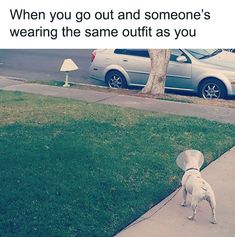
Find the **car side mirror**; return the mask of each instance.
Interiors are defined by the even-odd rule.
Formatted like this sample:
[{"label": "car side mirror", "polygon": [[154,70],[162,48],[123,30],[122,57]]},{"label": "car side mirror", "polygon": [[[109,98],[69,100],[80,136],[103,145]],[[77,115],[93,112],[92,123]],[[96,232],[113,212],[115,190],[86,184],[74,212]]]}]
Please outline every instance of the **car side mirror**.
[{"label": "car side mirror", "polygon": [[176,61],[180,63],[184,63],[187,62],[187,58],[184,56],[178,56],[176,59]]}]

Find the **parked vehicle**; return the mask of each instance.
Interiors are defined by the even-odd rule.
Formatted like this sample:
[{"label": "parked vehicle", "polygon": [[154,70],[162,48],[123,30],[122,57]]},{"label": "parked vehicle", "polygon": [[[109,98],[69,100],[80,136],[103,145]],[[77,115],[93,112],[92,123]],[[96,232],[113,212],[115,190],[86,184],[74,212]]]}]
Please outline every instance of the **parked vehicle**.
[{"label": "parked vehicle", "polygon": [[[171,49],[171,55],[170,62],[168,67],[167,76],[165,87],[167,89],[190,91],[198,94],[206,99],[220,98],[224,98],[228,95],[235,95],[235,54],[233,53],[224,51],[220,49],[215,50],[211,49]],[[130,86],[144,86],[147,82],[150,70],[150,59],[147,49],[100,49],[92,51],[92,63],[90,67],[90,77],[106,82],[109,87],[116,88],[124,88]]]}]

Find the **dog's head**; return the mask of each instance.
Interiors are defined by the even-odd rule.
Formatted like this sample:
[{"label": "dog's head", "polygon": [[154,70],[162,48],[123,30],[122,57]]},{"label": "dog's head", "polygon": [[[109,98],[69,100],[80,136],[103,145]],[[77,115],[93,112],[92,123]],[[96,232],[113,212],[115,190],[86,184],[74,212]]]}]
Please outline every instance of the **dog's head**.
[{"label": "dog's head", "polygon": [[187,150],[181,153],[180,153],[176,160],[177,165],[183,170],[186,171],[188,169],[192,168],[200,170],[201,167],[204,161],[204,157],[202,153],[200,151],[196,150]]}]

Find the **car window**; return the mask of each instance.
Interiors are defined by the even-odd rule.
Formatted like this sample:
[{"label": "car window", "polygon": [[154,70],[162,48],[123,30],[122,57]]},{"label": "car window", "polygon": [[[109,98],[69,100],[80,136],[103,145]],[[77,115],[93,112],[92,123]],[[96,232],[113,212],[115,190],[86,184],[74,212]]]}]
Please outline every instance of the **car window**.
[{"label": "car window", "polygon": [[149,58],[149,54],[147,49],[115,49],[114,53],[116,54],[120,54],[132,56],[146,57]]},{"label": "car window", "polygon": [[[146,57],[149,58],[149,54],[147,49],[115,49],[114,53],[116,54],[120,54],[132,56]],[[170,61],[176,61],[177,57],[180,56],[184,55],[188,60],[188,57],[179,49],[171,49],[171,54]]]},{"label": "car window", "polygon": [[126,49],[115,49],[114,53],[117,54],[125,54]]}]

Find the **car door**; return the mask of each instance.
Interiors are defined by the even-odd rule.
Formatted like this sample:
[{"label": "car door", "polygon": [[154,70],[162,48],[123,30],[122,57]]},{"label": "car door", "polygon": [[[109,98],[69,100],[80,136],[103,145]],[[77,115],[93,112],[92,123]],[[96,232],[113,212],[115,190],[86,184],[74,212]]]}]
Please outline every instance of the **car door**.
[{"label": "car door", "polygon": [[148,79],[149,74],[151,65],[149,55],[147,49],[123,49],[119,51],[117,51],[121,54],[119,58],[119,65],[123,67],[128,74],[130,79],[129,84],[134,85],[145,85]]},{"label": "car door", "polygon": [[[179,49],[172,49],[171,52],[171,56],[170,61],[168,66],[166,84],[165,82],[165,87],[171,89],[181,89],[192,90],[192,80],[191,76],[192,72],[192,66],[191,61],[183,51]],[[180,56],[185,56],[187,60],[186,62],[178,62],[176,58]]]}]

